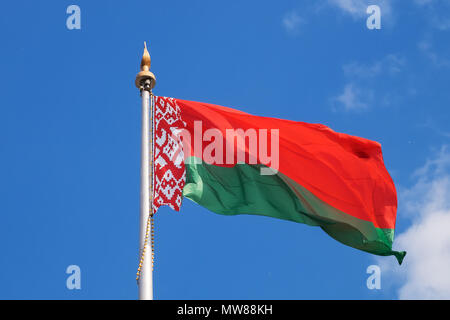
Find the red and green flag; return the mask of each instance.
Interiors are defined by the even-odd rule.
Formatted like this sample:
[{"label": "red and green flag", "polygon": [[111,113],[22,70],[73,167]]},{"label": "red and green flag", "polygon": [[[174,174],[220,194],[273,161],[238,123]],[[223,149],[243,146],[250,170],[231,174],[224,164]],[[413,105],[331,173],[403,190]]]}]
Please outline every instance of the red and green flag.
[{"label": "red and green flag", "polygon": [[163,97],[153,96],[153,199],[154,213],[162,205],[168,205],[178,211],[184,196],[213,212],[224,215],[252,214],[277,218],[319,227],[336,240],[351,247],[382,256],[394,255],[400,264],[406,253],[392,250],[397,207],[396,187],[384,165],[380,143],[337,132],[323,125],[256,116],[233,109],[215,105]]}]

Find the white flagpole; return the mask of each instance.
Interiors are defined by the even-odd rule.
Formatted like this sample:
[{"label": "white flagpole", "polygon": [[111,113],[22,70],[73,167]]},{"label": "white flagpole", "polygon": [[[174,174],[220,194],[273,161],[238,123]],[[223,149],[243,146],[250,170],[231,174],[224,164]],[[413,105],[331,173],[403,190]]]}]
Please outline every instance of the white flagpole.
[{"label": "white flagpole", "polygon": [[153,134],[153,127],[150,122],[151,102],[151,93],[155,83],[155,76],[150,71],[151,59],[144,42],[144,53],[141,62],[140,72],[137,74],[135,84],[140,89],[142,100],[142,123],[141,127],[142,131],[141,139],[141,173],[140,196],[140,245],[139,243],[140,260],[137,277],[139,289],[139,300],[153,300],[153,258],[149,242],[150,216],[152,213],[152,173],[153,163],[152,146],[153,142],[149,139]]}]

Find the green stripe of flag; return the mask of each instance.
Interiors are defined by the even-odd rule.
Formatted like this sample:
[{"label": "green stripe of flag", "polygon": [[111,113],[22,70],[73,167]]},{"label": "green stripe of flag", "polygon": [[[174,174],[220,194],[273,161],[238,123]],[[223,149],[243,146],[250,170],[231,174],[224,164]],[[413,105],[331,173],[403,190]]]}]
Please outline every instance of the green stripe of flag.
[{"label": "green stripe of flag", "polygon": [[392,250],[394,231],[389,229],[376,228],[372,222],[361,220],[338,210],[319,199],[308,190],[281,173],[274,175],[260,175],[261,165],[238,164],[233,167],[223,167],[201,163],[196,157],[190,157],[185,161],[186,171],[186,184],[183,191],[184,196],[215,213],[226,215],[250,214],[267,216],[302,223],[313,226],[319,226],[333,238],[349,246],[378,255],[394,255],[400,264],[406,253]]}]

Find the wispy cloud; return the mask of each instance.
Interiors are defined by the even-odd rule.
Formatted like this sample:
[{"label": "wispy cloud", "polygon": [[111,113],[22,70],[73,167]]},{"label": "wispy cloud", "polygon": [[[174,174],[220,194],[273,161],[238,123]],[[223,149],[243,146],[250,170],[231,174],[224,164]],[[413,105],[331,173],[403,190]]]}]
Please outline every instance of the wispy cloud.
[{"label": "wispy cloud", "polygon": [[438,54],[433,48],[433,46],[430,40],[423,40],[418,43],[418,47],[423,54],[436,66],[439,67],[450,67],[450,60],[447,58]]},{"label": "wispy cloud", "polygon": [[449,18],[435,17],[433,20],[433,25],[438,29],[442,31],[445,31],[450,30],[450,20]]},{"label": "wispy cloud", "polygon": [[306,21],[302,18],[300,16],[296,11],[291,11],[287,13],[286,13],[283,18],[282,20],[282,24],[286,31],[291,34],[298,34],[300,30],[301,24],[302,26],[305,22]]},{"label": "wispy cloud", "polygon": [[339,95],[337,97],[333,98],[334,102],[343,107],[345,111],[361,111],[366,110],[369,106],[369,101],[373,99],[373,92],[371,91],[364,92],[353,83],[349,83],[345,85],[343,92]]},{"label": "wispy cloud", "polygon": [[328,3],[332,6],[339,8],[343,13],[351,15],[355,19],[364,17],[368,17],[366,12],[368,5],[376,5],[380,6],[381,12],[383,17],[387,17],[391,15],[392,11],[391,1],[387,0],[370,0],[372,1],[366,0],[328,0]]},{"label": "wispy cloud", "polygon": [[414,174],[415,184],[409,189],[403,191],[400,195],[400,203],[403,203],[404,213],[413,223],[407,230],[396,237],[395,246],[407,250],[408,254],[402,266],[397,266],[386,259],[378,259],[384,274],[387,273],[388,278],[400,280],[398,292],[399,299],[450,299],[450,278],[448,274],[450,267],[450,152],[449,146],[443,146],[435,157],[427,161],[424,166],[418,169]]},{"label": "wispy cloud", "polygon": [[375,88],[379,87],[380,77],[387,77],[394,78],[397,74],[402,72],[405,68],[406,62],[405,58],[394,54],[390,54],[379,60],[371,63],[352,62],[343,66],[343,71],[347,81],[341,93],[331,99],[334,111],[342,110],[347,111],[364,111],[369,109],[373,103],[377,102],[380,105],[386,106],[397,100],[397,93],[389,91],[385,92],[378,92]]},{"label": "wispy cloud", "polygon": [[429,131],[433,132],[438,135],[445,138],[450,138],[450,131],[442,130],[439,126],[433,119],[429,117],[424,121],[422,123],[418,124],[418,127],[424,128],[428,130]]},{"label": "wispy cloud", "polygon": [[432,27],[441,31],[445,31],[450,30],[450,19],[448,15],[450,8],[450,1],[422,0],[414,0],[415,4],[420,7],[422,14],[426,16],[429,22]]},{"label": "wispy cloud", "polygon": [[434,1],[432,0],[414,0],[414,3],[420,6],[431,4]]},{"label": "wispy cloud", "polygon": [[366,1],[362,0],[329,0],[329,3],[334,6],[338,7],[340,9],[344,12],[356,18],[364,16],[366,14],[366,10],[367,6]]},{"label": "wispy cloud", "polygon": [[390,54],[382,59],[371,64],[365,64],[357,62],[353,62],[343,66],[344,73],[348,76],[355,76],[361,78],[369,78],[378,76],[384,73],[391,75],[401,72],[405,65],[405,58],[392,54]]}]

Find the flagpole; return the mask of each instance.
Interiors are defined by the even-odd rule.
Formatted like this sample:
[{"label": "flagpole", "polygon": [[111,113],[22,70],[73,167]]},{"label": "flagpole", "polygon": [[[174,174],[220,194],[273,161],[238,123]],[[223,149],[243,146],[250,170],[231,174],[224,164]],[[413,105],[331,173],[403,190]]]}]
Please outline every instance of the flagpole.
[{"label": "flagpole", "polygon": [[139,300],[153,300],[153,256],[145,255],[148,250],[148,239],[151,220],[153,215],[152,208],[152,186],[153,150],[152,146],[153,142],[149,139],[153,136],[153,127],[149,118],[153,108],[151,105],[152,88],[154,87],[156,79],[151,71],[150,73],[151,59],[144,41],[144,51],[141,62],[140,71],[136,77],[135,84],[140,90],[142,100],[141,149],[141,172],[140,195],[140,238],[139,245],[140,261],[137,276],[139,291]]}]

